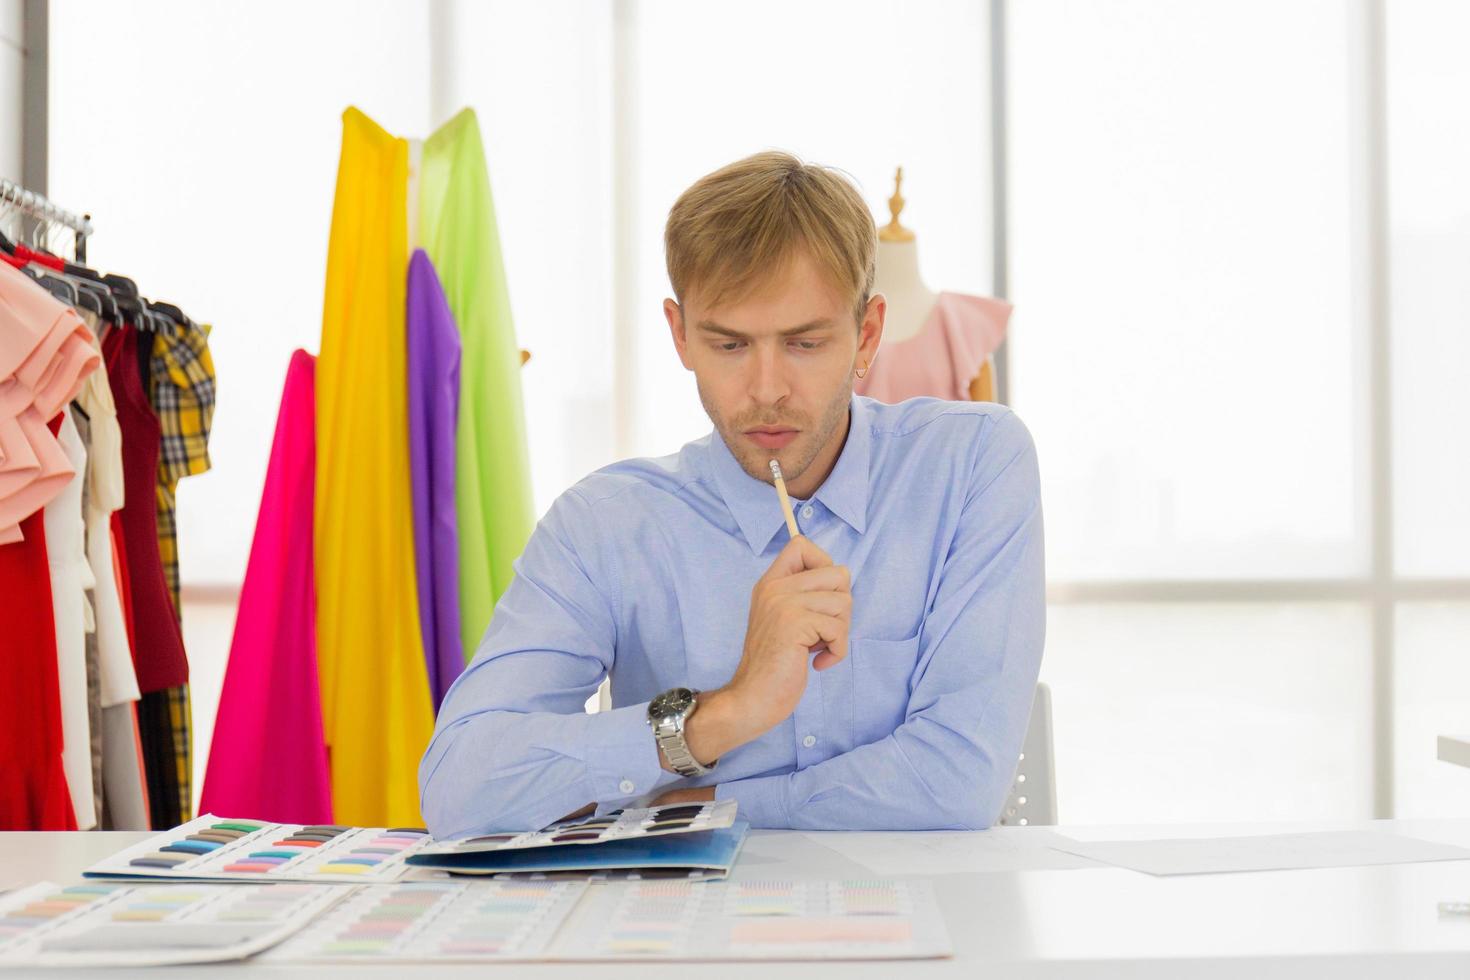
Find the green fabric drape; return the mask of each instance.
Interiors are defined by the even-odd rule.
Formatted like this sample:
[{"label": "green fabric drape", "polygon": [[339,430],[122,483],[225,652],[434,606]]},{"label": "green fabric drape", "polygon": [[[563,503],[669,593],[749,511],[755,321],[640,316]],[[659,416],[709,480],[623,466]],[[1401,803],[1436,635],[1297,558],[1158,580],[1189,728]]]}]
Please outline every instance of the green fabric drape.
[{"label": "green fabric drape", "polygon": [[456,447],[456,505],[458,522],[461,629],[466,660],[473,656],[488,625],[495,604],[514,576],[512,564],[521,553],[534,523],[521,388],[519,350],[515,336],[490,185],[478,123],[473,111],[465,108],[424,143],[419,180],[421,242],[437,270],[462,338],[461,386]]}]

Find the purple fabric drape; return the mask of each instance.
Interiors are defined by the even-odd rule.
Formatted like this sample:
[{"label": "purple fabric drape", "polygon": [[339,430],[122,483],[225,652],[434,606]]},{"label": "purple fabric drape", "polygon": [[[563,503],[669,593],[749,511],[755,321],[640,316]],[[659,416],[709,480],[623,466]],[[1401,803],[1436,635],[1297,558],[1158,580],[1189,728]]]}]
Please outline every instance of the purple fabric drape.
[{"label": "purple fabric drape", "polygon": [[407,355],[409,432],[417,585],[421,626],[430,689],[436,712],[448,689],[464,668],[465,657],[460,638],[457,523],[455,507],[456,431],[460,391],[461,342],[459,332],[434,268],[425,251],[415,249],[409,264],[407,287]]}]

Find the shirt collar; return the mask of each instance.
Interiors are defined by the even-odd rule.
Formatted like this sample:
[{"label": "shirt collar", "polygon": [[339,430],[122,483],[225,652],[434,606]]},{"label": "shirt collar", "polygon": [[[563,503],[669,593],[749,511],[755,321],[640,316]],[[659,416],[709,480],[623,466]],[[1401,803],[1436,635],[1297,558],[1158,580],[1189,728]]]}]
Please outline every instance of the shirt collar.
[{"label": "shirt collar", "polygon": [[[735,458],[716,429],[709,439],[709,460],[718,489],[753,552],[760,555],[785,523],[778,498],[770,483],[750,477]],[[872,433],[870,411],[859,396],[853,396],[850,402],[850,425],[846,441],[832,472],[812,497],[859,533],[865,533],[869,488],[869,470]]]}]

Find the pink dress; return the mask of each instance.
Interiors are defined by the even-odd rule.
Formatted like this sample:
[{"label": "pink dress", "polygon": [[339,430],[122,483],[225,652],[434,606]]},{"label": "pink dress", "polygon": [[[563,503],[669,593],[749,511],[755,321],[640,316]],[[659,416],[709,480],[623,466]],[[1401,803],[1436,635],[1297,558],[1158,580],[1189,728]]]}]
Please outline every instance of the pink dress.
[{"label": "pink dress", "polygon": [[950,400],[969,400],[970,385],[989,356],[1001,345],[1013,306],[1003,300],[942,291],[921,328],[913,335],[898,342],[883,342],[865,378],[855,380],[855,392],[890,404],[916,397],[927,396]]},{"label": "pink dress", "polygon": [[330,823],[332,806],[317,675],[313,543],[315,460],[315,358],[298,349],[289,366],[217,716],[200,805],[201,812],[305,824]]}]

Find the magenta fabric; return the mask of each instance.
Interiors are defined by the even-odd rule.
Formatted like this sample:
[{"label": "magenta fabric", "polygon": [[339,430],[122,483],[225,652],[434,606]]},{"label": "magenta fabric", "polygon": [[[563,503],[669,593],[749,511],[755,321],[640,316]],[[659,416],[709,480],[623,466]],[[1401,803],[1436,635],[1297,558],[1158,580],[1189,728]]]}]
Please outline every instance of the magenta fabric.
[{"label": "magenta fabric", "polygon": [[410,259],[407,284],[407,352],[409,432],[417,585],[421,628],[430,689],[436,713],[446,692],[464,668],[458,589],[458,547],[455,503],[456,431],[460,390],[461,341],[459,332],[430,258],[419,248]]},{"label": "magenta fabric", "polygon": [[304,824],[331,823],[332,812],[327,753],[323,735],[316,656],[313,526],[315,467],[315,357],[298,349],[290,361],[237,617],[200,804],[200,812]]},{"label": "magenta fabric", "polygon": [[1012,309],[1011,304],[998,299],[942,291],[920,330],[902,341],[883,342],[865,378],[854,382],[854,392],[891,404],[915,397],[927,396],[951,400],[969,400],[969,384],[978,375],[987,358],[1001,345]]}]

